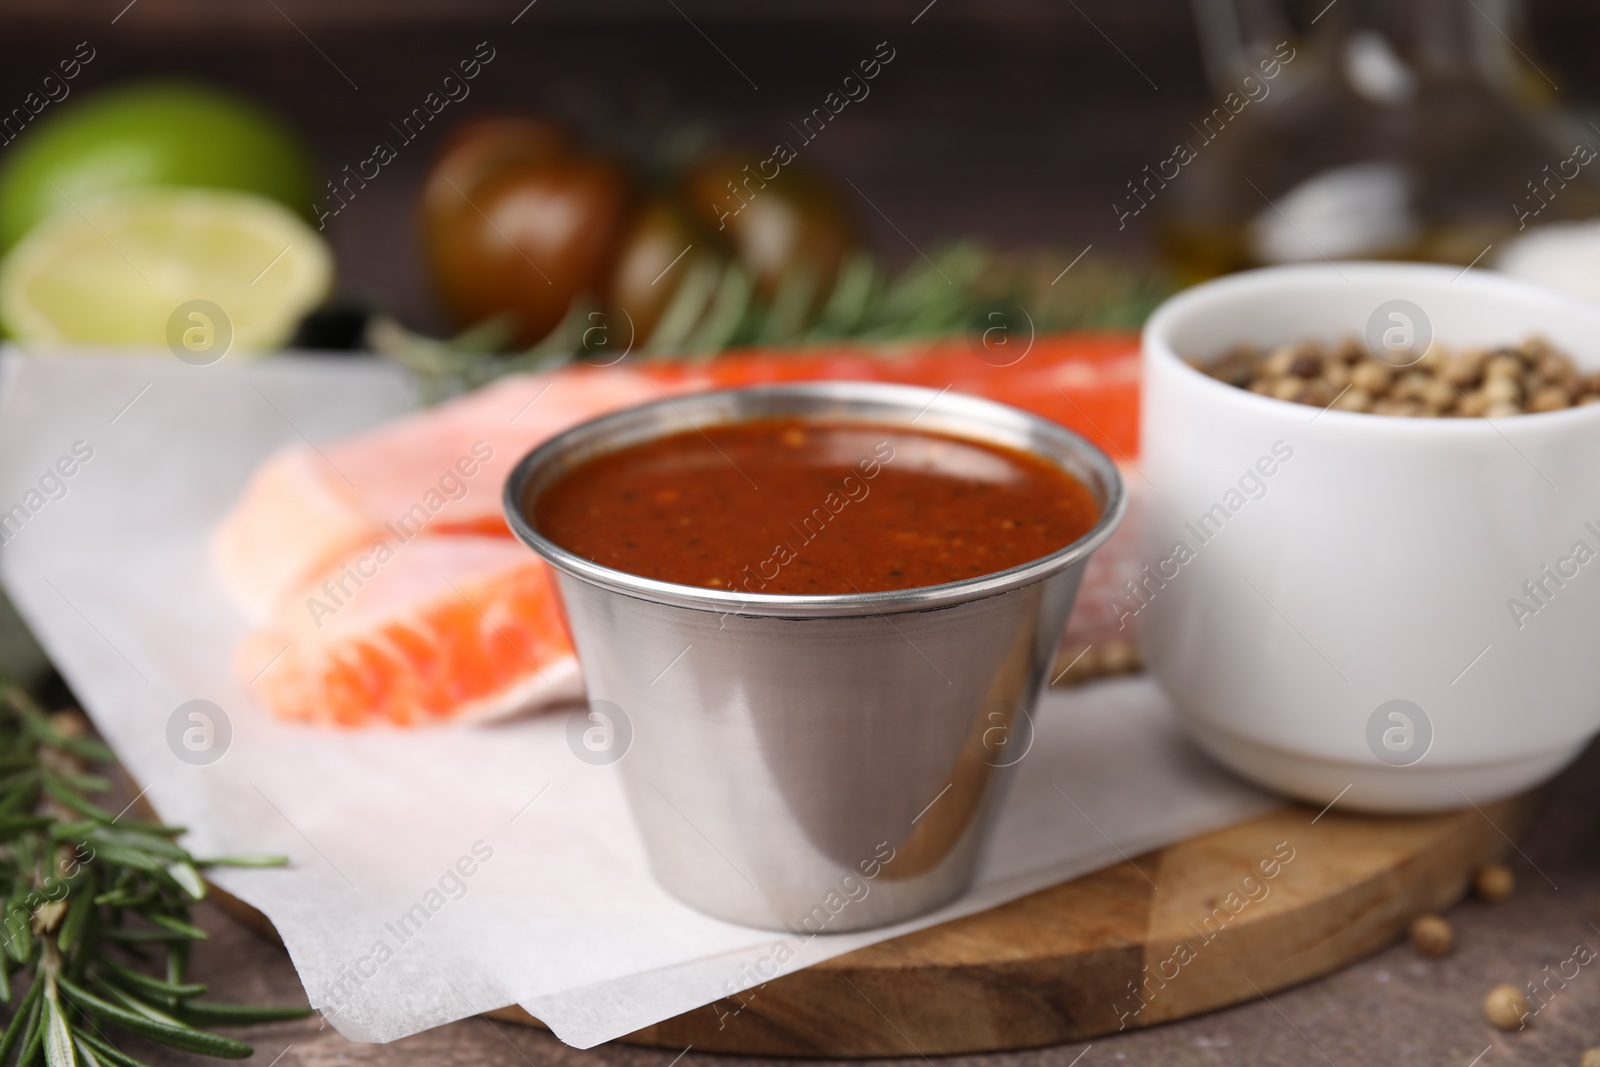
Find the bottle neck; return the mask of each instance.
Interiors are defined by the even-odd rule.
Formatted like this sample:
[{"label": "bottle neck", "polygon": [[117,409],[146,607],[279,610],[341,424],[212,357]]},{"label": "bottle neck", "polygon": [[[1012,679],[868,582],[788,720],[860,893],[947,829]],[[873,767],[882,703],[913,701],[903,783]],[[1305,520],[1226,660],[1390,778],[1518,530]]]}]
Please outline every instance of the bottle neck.
[{"label": "bottle neck", "polygon": [[1522,0],[1311,0],[1294,4],[1294,18],[1287,0],[1194,0],[1209,76],[1218,90],[1229,89],[1262,58],[1287,39],[1310,54],[1302,72],[1326,64],[1343,71],[1346,78],[1360,79],[1365,72],[1382,83],[1388,70],[1424,82],[1474,82],[1514,92],[1531,64],[1515,42],[1523,35]]},{"label": "bottle neck", "polygon": [[1308,44],[1347,56],[1350,50],[1381,44],[1420,78],[1430,80],[1475,80],[1508,87],[1514,84],[1520,59],[1514,41],[1523,29],[1521,0],[1336,0],[1309,35]]}]

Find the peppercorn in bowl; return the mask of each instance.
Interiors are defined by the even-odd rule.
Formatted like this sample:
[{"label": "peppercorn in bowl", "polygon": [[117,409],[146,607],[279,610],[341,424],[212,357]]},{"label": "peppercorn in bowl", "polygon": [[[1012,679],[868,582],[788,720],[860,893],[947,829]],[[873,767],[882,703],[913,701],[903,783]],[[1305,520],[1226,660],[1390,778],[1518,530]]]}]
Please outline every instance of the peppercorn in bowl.
[{"label": "peppercorn in bowl", "polygon": [[1514,345],[1448,347],[1432,342],[1412,360],[1382,349],[1375,351],[1357,337],[1347,337],[1335,343],[1312,339],[1266,349],[1247,344],[1234,347],[1214,358],[1188,357],[1185,362],[1209,376],[1261,395],[1317,407],[1392,416],[1473,417],[1502,418],[1520,414],[1549,412],[1600,402],[1600,372],[1583,373],[1566,353],[1539,336],[1531,336]]},{"label": "peppercorn in bowl", "polygon": [[1146,491],[1143,571],[1116,610],[1136,618],[1145,657],[1195,741],[1220,762],[1262,784],[1315,804],[1383,811],[1438,810],[1491,800],[1531,787],[1562,768],[1600,727],[1600,658],[1592,653],[1600,622],[1600,340],[1600,307],[1492,273],[1423,265],[1341,263],[1256,270],[1195,287],[1164,303],[1146,325],[1140,475]]}]

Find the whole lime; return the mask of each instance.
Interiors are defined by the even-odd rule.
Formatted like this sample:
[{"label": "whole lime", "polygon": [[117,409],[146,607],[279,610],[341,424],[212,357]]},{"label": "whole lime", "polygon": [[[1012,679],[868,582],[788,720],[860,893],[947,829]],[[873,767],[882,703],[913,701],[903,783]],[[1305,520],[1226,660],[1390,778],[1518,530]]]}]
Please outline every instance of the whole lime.
[{"label": "whole lime", "polygon": [[161,81],[119,85],[40,117],[10,148],[0,169],[0,249],[10,248],[41,220],[60,209],[77,208],[100,194],[148,186],[196,186],[251,192],[278,201],[306,218],[310,215],[314,183],[312,157],[299,137],[274,115],[231,93],[196,83]]}]

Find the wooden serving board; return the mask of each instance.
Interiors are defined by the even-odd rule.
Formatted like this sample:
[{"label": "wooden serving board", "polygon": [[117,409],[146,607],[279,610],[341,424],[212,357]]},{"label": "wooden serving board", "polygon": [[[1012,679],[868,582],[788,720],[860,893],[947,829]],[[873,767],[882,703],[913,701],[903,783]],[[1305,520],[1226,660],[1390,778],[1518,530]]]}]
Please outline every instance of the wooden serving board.
[{"label": "wooden serving board", "polygon": [[[1500,856],[1529,824],[1536,798],[1528,795],[1475,810],[1425,817],[1362,817],[1293,806],[1170,846],[984,912],[840,956],[631,1034],[626,1042],[666,1048],[768,1055],[860,1057],[945,1054],[1014,1049],[1067,1042],[1178,1019],[1244,1001],[1334,971],[1395,941],[1417,914],[1444,911],[1463,896],[1478,865]],[[531,1015],[514,1006],[489,1014],[501,1019],[537,1025]]]},{"label": "wooden serving board", "polygon": [[[1531,822],[1538,797],[1532,793],[1477,809],[1418,818],[1365,816],[1287,806],[1237,825],[1177,843],[977,914],[840,956],[625,1036],[624,1042],[664,1048],[782,1056],[878,1057],[1010,1050],[1069,1042],[1179,1019],[1242,1002],[1337,970],[1396,941],[1416,915],[1444,911],[1463,897],[1478,866],[1502,856]],[[278,939],[266,916],[218,889],[214,901],[263,936]],[[538,1026],[539,1020],[515,1006],[488,1013],[492,1018]]]}]

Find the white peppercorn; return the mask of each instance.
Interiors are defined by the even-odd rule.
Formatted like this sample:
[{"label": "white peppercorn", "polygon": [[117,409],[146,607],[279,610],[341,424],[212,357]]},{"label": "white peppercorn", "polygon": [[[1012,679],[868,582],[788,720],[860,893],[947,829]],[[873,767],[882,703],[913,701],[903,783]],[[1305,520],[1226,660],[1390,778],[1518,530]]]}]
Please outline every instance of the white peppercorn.
[{"label": "white peppercorn", "polygon": [[1483,1007],[1485,1016],[1490,1023],[1499,1029],[1509,1031],[1522,1029],[1530,1010],[1529,1002],[1523,992],[1511,985],[1501,985],[1492,989],[1485,999]]},{"label": "white peppercorn", "polygon": [[1392,371],[1388,366],[1378,361],[1369,359],[1358,363],[1352,374],[1352,382],[1356,387],[1374,395],[1384,392],[1388,387],[1392,378]]},{"label": "white peppercorn", "polygon": [[1438,915],[1423,915],[1414,920],[1409,927],[1409,938],[1414,948],[1423,955],[1431,957],[1441,957],[1449,954],[1453,948],[1453,931],[1448,921]]},{"label": "white peppercorn", "polygon": [[1474,888],[1478,895],[1489,902],[1499,902],[1510,896],[1515,889],[1515,876],[1508,866],[1500,863],[1491,863],[1483,866],[1475,873]]},{"label": "white peppercorn", "polygon": [[1600,371],[1581,375],[1570,359],[1541,338],[1530,338],[1515,346],[1447,348],[1436,343],[1414,364],[1399,369],[1375,357],[1358,339],[1346,338],[1334,343],[1311,341],[1283,345],[1266,352],[1240,344],[1209,360],[1187,360],[1193,367],[1217,379],[1272,399],[1337,410],[1405,417],[1502,417],[1548,412],[1600,402]]}]

